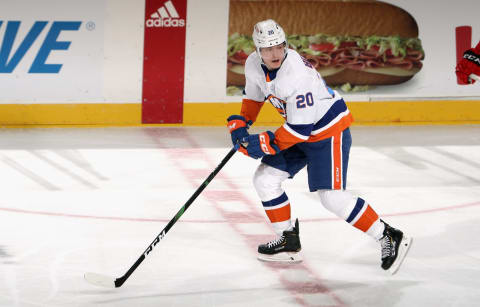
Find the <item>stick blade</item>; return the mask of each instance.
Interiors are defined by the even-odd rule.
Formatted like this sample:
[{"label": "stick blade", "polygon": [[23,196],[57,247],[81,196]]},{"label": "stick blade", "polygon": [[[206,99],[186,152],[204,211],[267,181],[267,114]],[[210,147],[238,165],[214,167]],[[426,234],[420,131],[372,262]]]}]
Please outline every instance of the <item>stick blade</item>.
[{"label": "stick blade", "polygon": [[111,288],[116,288],[114,279],[108,276],[100,274],[95,273],[91,273],[89,272],[84,275],[85,280],[91,284],[102,287]]}]

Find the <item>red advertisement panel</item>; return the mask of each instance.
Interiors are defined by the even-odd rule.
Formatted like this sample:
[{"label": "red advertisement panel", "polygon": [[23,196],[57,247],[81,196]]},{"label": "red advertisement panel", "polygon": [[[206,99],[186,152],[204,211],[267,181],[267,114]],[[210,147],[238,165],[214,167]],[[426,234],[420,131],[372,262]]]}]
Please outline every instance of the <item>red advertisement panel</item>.
[{"label": "red advertisement panel", "polygon": [[142,100],[142,123],[181,123],[183,118],[184,67],[187,0],[146,0],[144,43],[143,81]]},{"label": "red advertisement panel", "polygon": [[[459,26],[455,28],[456,38],[456,63],[458,64],[461,60],[463,57],[463,53],[468,49],[472,48],[471,44],[472,38],[472,27],[470,26]],[[459,84],[463,84],[458,77],[457,78],[457,83]]]}]

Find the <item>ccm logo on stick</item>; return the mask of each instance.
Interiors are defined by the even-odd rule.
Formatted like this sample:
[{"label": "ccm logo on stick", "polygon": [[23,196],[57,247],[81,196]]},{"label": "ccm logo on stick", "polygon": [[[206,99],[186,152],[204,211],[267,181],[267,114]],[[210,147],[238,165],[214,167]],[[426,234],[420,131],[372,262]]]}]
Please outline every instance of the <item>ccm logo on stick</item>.
[{"label": "ccm logo on stick", "polygon": [[161,240],[165,237],[165,229],[160,235],[155,238],[155,239],[147,249],[144,254],[146,257],[153,249],[153,247],[157,245],[160,241]]},{"label": "ccm logo on stick", "polygon": [[[5,32],[1,45],[0,52],[0,73],[12,73],[47,25],[49,21],[36,21],[18,46],[19,46],[14,52],[12,49],[20,27],[21,21],[7,21]],[[77,31],[80,27],[81,21],[54,21],[47,34],[45,39],[40,48],[28,72],[31,73],[59,73],[63,64],[45,64],[50,53],[54,50],[68,50],[71,43],[70,41],[59,41],[57,40],[62,31]],[[0,27],[4,26],[4,22],[0,20]]]},{"label": "ccm logo on stick", "polygon": [[159,8],[156,12],[151,15],[151,18],[146,21],[146,27],[185,27],[185,20],[178,17],[180,17],[171,0],[165,2],[163,6]]}]

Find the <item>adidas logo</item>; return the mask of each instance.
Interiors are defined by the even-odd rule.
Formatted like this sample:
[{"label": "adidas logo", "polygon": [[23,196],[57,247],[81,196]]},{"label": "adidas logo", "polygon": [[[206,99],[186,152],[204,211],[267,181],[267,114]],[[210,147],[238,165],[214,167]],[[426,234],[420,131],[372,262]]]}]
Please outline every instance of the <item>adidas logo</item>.
[{"label": "adidas logo", "polygon": [[159,8],[156,12],[151,15],[151,18],[146,21],[146,27],[185,27],[185,20],[178,17],[180,17],[171,0],[167,0],[163,6]]}]

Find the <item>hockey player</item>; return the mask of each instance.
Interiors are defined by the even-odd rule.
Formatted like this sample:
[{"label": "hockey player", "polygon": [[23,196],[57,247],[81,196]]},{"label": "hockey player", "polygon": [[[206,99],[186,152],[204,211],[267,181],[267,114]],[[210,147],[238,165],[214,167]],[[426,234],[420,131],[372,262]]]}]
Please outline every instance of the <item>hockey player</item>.
[{"label": "hockey player", "polygon": [[[240,115],[231,115],[227,120],[233,144],[241,143],[239,151],[255,159],[262,158],[261,162],[254,174],[253,183],[267,215],[278,237],[272,241],[258,246],[258,258],[267,261],[277,261],[296,262],[301,261],[300,253],[301,248],[298,218],[292,226],[290,200],[281,185],[288,178],[293,178],[302,168],[307,167],[309,191],[317,194],[324,207],[345,221],[379,242],[381,247],[381,267],[395,274],[406,255],[412,240],[380,219],[375,211],[364,199],[355,196],[345,190],[350,147],[352,141],[349,127],[353,120],[352,116],[339,93],[327,87],[323,79],[307,60],[301,57],[296,51],[289,49],[283,29],[273,19],[256,23],[252,36],[257,50],[248,56],[245,66],[246,83]],[[285,123],[274,132],[268,131],[258,134],[249,134],[247,130],[255,121],[265,101],[270,102],[285,119]]]},{"label": "hockey player", "polygon": [[461,83],[459,84],[471,84],[475,83],[475,80],[470,78],[470,74],[474,74],[480,77],[480,41],[475,48],[466,50],[463,55],[462,60],[457,64],[455,72],[458,78]]}]

